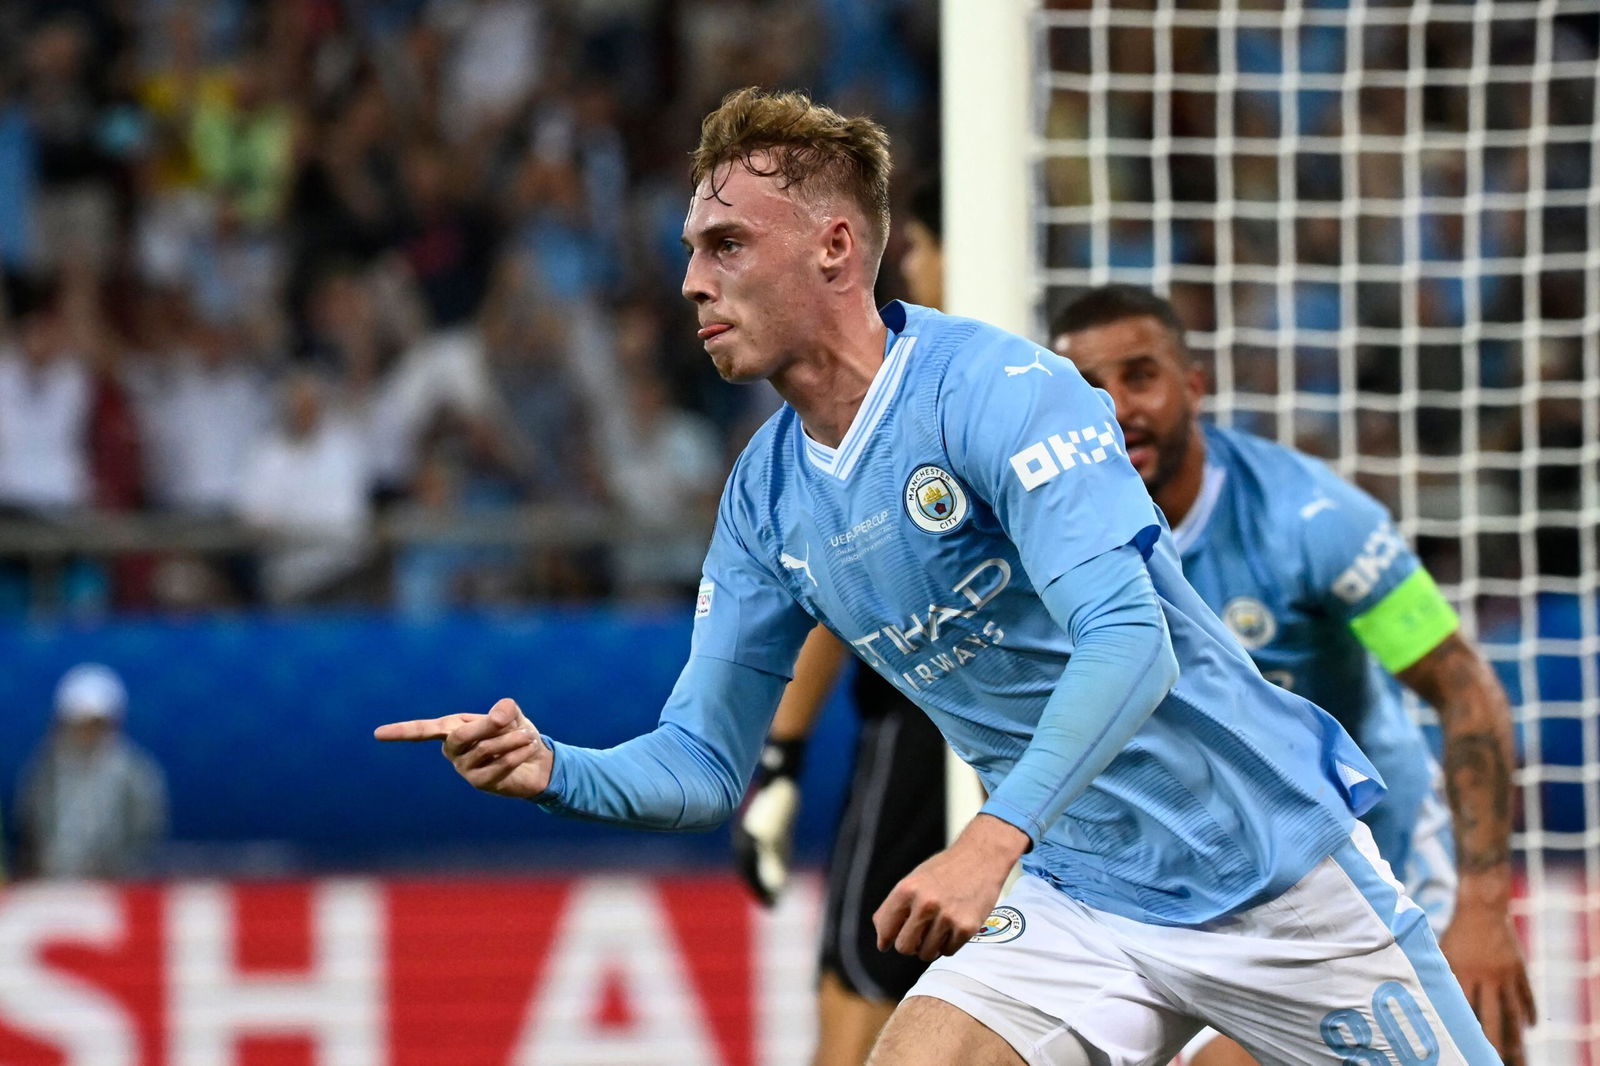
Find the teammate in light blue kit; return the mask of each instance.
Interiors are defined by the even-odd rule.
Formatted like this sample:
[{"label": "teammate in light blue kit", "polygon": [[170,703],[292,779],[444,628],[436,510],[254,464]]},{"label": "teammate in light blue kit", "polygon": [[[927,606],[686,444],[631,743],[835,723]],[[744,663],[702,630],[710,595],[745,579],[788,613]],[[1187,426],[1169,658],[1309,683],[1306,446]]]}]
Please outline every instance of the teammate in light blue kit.
[{"label": "teammate in light blue kit", "polygon": [[[1108,397],[1087,386],[1069,362],[991,326],[897,303],[878,315],[871,294],[888,229],[888,138],[871,121],[843,118],[800,95],[741,90],[704,121],[684,239],[690,255],[683,291],[697,306],[707,352],[729,381],[769,379],[788,402],[746,447],[726,487],[699,594],[690,658],[654,732],[601,752],[545,741],[510,699],[481,714],[383,725],[380,740],[443,740],[444,753],[470,784],[567,814],[664,829],[712,826],[736,807],[803,637],[820,621],[922,707],[985,780],[990,799],[957,840],[904,878],[875,915],[881,945],[937,961],[896,1011],[871,1057],[876,1066],[1160,1064],[1209,1021],[1270,1063],[1498,1063],[1416,906],[1386,874],[1357,816],[1382,794],[1375,770],[1330,715],[1265,680],[1184,579],[1163,523],[1127,457]],[[1000,908],[994,907],[1006,874],[1020,857],[1027,872]]]},{"label": "teammate in light blue kit", "polygon": [[[1365,817],[1381,853],[1428,915],[1489,1034],[1510,1062],[1521,1061],[1520,1030],[1531,1018],[1531,996],[1509,919],[1509,710],[1493,672],[1458,633],[1459,620],[1379,503],[1335,475],[1324,463],[1275,443],[1198,421],[1206,381],[1187,351],[1182,323],[1168,302],[1146,289],[1112,284],[1079,294],[1052,323],[1053,346],[1095,384],[1112,392],[1136,468],[1170,521],[1186,577],[1250,653],[1267,677],[1325,707],[1349,730],[1379,770],[1389,791]],[[1436,763],[1384,670],[1391,671],[1441,710],[1452,800],[1468,832],[1463,844],[1460,919],[1454,922],[1458,889],[1449,814],[1435,791]],[[1194,1066],[1249,1062],[1241,1052],[1206,1043],[1203,1055],[1193,1043],[1185,1060]]]}]

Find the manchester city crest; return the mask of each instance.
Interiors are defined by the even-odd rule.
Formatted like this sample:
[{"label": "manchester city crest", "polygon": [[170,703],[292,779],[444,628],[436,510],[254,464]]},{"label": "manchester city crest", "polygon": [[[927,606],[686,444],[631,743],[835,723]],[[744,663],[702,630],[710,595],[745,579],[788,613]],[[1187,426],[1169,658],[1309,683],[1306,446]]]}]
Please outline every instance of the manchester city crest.
[{"label": "manchester city crest", "polygon": [[993,910],[973,938],[973,942],[1004,943],[1017,939],[1025,929],[1025,920],[1021,912],[1015,908],[1001,905]]},{"label": "manchester city crest", "polygon": [[1274,616],[1264,603],[1251,597],[1243,596],[1227,601],[1221,613],[1221,618],[1227,627],[1247,650],[1257,650],[1269,644],[1276,635],[1277,623]]},{"label": "manchester city crest", "polygon": [[914,470],[907,482],[904,495],[906,511],[913,523],[923,531],[937,535],[951,532],[964,521],[970,509],[966,492],[951,474],[936,465],[924,465]]}]

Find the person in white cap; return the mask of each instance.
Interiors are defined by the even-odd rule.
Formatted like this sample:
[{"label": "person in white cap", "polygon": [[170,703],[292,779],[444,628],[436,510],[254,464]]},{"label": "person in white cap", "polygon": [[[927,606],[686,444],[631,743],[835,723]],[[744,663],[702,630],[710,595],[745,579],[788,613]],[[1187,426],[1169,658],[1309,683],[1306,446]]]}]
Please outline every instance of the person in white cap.
[{"label": "person in white cap", "polygon": [[24,772],[17,802],[19,845],[18,877],[116,879],[146,873],[153,849],[167,832],[167,792],[164,774],[152,757],[125,737],[121,729],[128,697],[118,673],[103,665],[85,662],[70,669],[58,683],[55,694],[55,722],[49,737]]}]

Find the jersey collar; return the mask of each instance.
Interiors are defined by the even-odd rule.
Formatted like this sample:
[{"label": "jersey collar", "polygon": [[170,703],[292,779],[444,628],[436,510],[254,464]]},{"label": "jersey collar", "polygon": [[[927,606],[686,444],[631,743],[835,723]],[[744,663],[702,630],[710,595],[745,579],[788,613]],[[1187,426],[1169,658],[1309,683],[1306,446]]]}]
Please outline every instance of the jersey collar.
[{"label": "jersey collar", "polygon": [[1180,555],[1187,553],[1199,540],[1213,515],[1228,473],[1223,466],[1208,461],[1203,469],[1201,488],[1195,503],[1185,517],[1172,531],[1174,544]]},{"label": "jersey collar", "polygon": [[[896,326],[905,327],[906,317],[904,310],[894,303],[885,308],[884,319],[891,331],[886,341],[887,351],[868,388],[856,415],[837,448],[831,448],[814,440],[802,430],[800,434],[808,461],[823,472],[842,480],[847,480],[859,461],[875,428],[885,415],[903,377],[916,336],[897,335]],[[887,312],[897,312],[893,319]]]}]

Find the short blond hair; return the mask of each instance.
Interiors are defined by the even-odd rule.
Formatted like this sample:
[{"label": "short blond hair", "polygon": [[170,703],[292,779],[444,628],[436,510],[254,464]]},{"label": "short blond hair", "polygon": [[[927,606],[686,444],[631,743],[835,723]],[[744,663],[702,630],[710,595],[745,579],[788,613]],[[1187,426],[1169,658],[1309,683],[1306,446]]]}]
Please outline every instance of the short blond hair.
[{"label": "short blond hair", "polygon": [[[881,125],[865,117],[847,118],[798,91],[775,93],[749,86],[727,94],[719,107],[703,119],[700,144],[692,154],[692,179],[696,189],[709,178],[713,179],[712,196],[719,190],[714,174],[724,163],[737,162],[753,175],[778,177],[784,189],[794,189],[799,197],[811,203],[835,195],[846,197],[862,210],[868,231],[862,235],[872,275],[876,275],[890,228],[889,179],[892,166],[888,135]],[[752,164],[751,156],[763,152],[768,160],[762,168]]]}]

